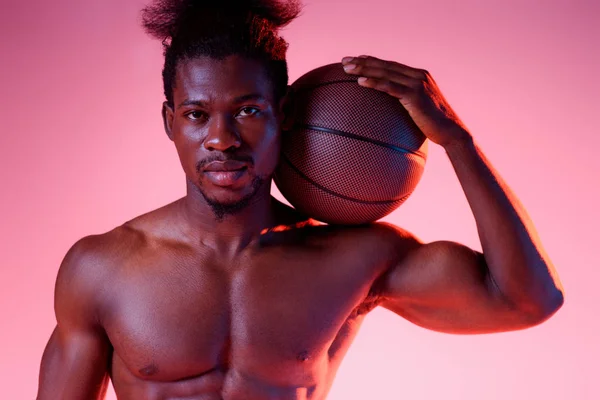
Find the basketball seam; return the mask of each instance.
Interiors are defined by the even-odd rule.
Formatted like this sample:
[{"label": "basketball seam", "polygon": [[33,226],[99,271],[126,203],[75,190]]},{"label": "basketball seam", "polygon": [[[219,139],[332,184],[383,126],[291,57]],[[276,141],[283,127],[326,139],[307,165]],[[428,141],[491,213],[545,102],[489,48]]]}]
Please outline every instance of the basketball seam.
[{"label": "basketball seam", "polygon": [[397,202],[405,199],[410,196],[410,193],[398,199],[390,200],[373,201],[356,199],[351,197],[346,196],[329,189],[317,183],[313,180],[307,176],[294,165],[284,152],[281,152],[281,156],[286,163],[302,178],[311,184],[324,191],[334,196],[350,201],[363,204],[388,204]]},{"label": "basketball seam", "polygon": [[307,129],[320,132],[332,134],[357,140],[369,143],[403,153],[407,153],[415,155],[424,158],[424,154],[420,151],[401,148],[385,142],[365,137],[347,132],[323,127],[316,126],[305,124],[293,124],[294,127]]},{"label": "basketball seam", "polygon": [[358,77],[353,79],[344,79],[336,80],[325,82],[318,84],[309,86],[300,84],[300,86],[296,87],[292,86],[292,93],[301,91],[310,90],[329,85],[340,83],[357,83],[357,81]]}]

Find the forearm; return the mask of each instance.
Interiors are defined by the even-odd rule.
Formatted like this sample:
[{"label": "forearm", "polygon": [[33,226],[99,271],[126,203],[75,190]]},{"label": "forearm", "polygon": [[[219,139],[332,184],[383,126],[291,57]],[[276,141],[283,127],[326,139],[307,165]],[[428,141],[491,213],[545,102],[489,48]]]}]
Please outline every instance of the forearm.
[{"label": "forearm", "polygon": [[455,142],[445,147],[446,152],[453,166],[474,215],[485,259],[491,275],[502,294],[517,307],[526,312],[545,315],[554,312],[562,303],[562,287],[549,258],[544,250],[531,221],[524,208],[468,134],[467,139]]}]

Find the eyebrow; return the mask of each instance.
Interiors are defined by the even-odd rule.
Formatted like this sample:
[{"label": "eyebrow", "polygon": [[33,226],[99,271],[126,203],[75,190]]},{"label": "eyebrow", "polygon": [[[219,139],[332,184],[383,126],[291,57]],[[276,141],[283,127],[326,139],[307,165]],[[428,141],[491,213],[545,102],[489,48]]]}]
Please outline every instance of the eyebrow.
[{"label": "eyebrow", "polygon": [[[240,96],[233,99],[233,103],[236,104],[242,103],[247,101],[251,101],[266,102],[265,97],[257,93],[253,93]],[[198,99],[187,99],[180,104],[176,107],[179,108],[187,106],[191,106],[206,107],[208,103],[207,101]]]}]

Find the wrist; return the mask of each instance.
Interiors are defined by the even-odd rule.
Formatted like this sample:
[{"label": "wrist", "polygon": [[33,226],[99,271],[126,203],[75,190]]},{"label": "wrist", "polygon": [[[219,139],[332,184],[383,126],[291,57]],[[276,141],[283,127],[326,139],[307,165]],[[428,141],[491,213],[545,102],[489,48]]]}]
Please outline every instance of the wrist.
[{"label": "wrist", "polygon": [[467,130],[461,129],[458,133],[454,135],[454,138],[446,143],[442,146],[449,157],[457,153],[462,153],[466,151],[474,150],[475,146],[474,140],[472,136]]}]

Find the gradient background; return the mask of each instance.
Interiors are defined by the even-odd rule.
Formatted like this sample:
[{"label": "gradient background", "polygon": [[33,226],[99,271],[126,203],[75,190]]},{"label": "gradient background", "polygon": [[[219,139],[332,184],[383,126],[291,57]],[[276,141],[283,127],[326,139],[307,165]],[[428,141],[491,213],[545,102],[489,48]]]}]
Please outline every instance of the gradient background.
[{"label": "gradient background", "polygon": [[[364,53],[428,69],[485,152],[528,209],[566,288],[566,303],[556,316],[541,326],[519,332],[473,336],[446,335],[421,329],[384,310],[375,310],[366,321],[337,376],[329,399],[546,399],[599,399],[600,313],[598,246],[600,171],[598,123],[600,86],[600,58],[598,50],[600,3],[594,0],[531,1],[384,1],[306,0],[305,14],[283,33],[290,43],[289,59],[292,79],[317,66]],[[2,1],[0,11],[0,109],[1,115],[0,156],[0,248],[2,259],[0,282],[0,383],[1,399],[34,399],[41,354],[55,323],[52,304],[53,286],[58,266],[69,247],[82,236],[107,231],[127,220],[185,195],[184,177],[174,149],[161,128],[161,45],[145,36],[137,21],[143,0],[62,1]],[[428,241],[448,238],[481,250],[471,212],[444,151],[432,144],[426,172],[414,195],[388,219]]]}]

